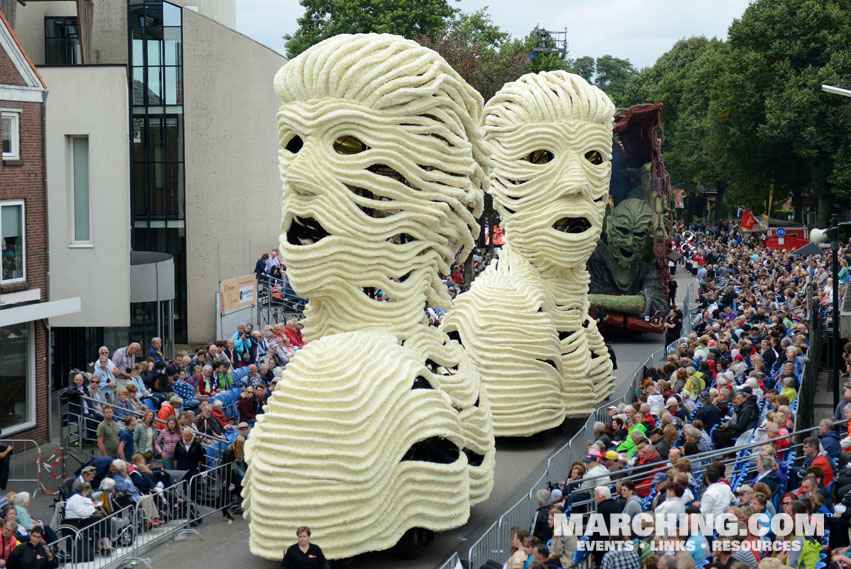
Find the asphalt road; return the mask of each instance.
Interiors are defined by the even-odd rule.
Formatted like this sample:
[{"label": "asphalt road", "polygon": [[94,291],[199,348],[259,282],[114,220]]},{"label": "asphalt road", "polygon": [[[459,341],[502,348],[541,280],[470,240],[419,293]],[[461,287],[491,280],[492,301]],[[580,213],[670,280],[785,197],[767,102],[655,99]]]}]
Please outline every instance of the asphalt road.
[{"label": "asphalt road", "polygon": [[[457,529],[437,534],[433,543],[422,550],[420,556],[414,560],[400,559],[388,551],[365,554],[349,561],[347,566],[356,569],[432,569],[449,557],[454,550],[464,551],[462,557],[466,558],[466,550],[497,518],[514,504],[537,480],[545,467],[548,456],[570,438],[584,423],[584,419],[564,422],[557,434],[552,433],[526,439],[497,439],[495,485],[489,500],[475,506],[466,525]],[[170,542],[149,553],[153,568],[180,567],[184,569],[208,569],[212,567],[247,567],[262,569],[272,569],[280,566],[280,561],[274,562],[255,557],[250,553],[248,544],[249,534],[247,521],[239,519],[231,523],[224,521],[218,513],[206,519],[200,528],[203,539],[191,535],[178,542]],[[630,333],[608,336],[616,352],[619,369],[614,372],[619,386],[630,379],[636,367],[663,344],[663,335]],[[692,277],[680,270],[676,276],[679,285],[678,301],[682,302],[686,288]]]}]

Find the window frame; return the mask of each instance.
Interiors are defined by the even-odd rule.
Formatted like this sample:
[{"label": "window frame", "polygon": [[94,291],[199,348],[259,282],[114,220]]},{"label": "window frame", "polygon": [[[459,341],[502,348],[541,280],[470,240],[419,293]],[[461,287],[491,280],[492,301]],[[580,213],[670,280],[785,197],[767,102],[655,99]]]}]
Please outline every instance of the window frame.
[{"label": "window frame", "polygon": [[29,416],[24,418],[22,422],[7,427],[3,429],[4,436],[8,436],[37,427],[36,391],[35,344],[35,330],[34,321],[24,323],[27,336],[27,352],[26,373],[26,410]]},{"label": "window frame", "polygon": [[6,161],[21,160],[20,143],[20,119],[21,111],[17,109],[0,109],[0,130],[2,130],[2,136],[5,137],[6,133],[2,126],[2,119],[12,118],[13,126],[11,139],[11,147],[10,152],[2,152],[2,160]]},{"label": "window frame", "polygon": [[[92,247],[94,243],[93,237],[92,216],[91,183],[91,154],[90,137],[87,135],[68,135],[70,183],[69,181],[70,195],[70,205],[69,212],[71,216],[70,229],[71,234],[70,243],[70,247]],[[78,139],[83,139],[87,141],[87,151],[88,187],[86,188],[88,195],[88,217],[89,231],[88,239],[83,240],[77,239],[76,191],[76,182],[74,141]]]},{"label": "window frame", "polygon": [[[22,250],[22,276],[10,279],[4,279],[2,273],[2,267],[0,267],[0,286],[4,286],[25,283],[27,275],[26,248],[26,209],[25,200],[6,200],[0,201],[0,239],[3,239],[2,234],[2,209],[5,207],[21,206]],[[2,247],[0,247],[0,257],[2,257]],[[0,260],[1,265],[3,260]]]}]

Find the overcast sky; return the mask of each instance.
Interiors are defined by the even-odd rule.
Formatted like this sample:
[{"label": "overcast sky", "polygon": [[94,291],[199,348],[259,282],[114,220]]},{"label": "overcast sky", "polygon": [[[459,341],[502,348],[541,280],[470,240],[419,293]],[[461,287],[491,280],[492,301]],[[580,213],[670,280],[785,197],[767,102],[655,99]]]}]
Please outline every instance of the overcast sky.
[{"label": "overcast sky", "polygon": [[[677,40],[695,35],[724,38],[731,22],[742,15],[750,1],[743,0],[529,0],[525,2],[513,0],[462,0],[451,4],[469,13],[487,6],[494,22],[515,37],[525,36],[537,25],[554,31],[567,28],[570,57],[589,55],[596,58],[605,54],[628,59],[638,68],[652,65],[659,56],[671,48]],[[236,0],[238,31],[282,53],[285,47],[281,37],[296,30],[298,17],[304,12],[297,0]]]}]

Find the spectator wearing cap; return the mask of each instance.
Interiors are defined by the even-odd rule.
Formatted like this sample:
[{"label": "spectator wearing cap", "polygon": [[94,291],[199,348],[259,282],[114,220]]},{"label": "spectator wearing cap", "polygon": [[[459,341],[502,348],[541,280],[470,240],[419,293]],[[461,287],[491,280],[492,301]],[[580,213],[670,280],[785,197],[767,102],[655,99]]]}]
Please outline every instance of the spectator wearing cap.
[{"label": "spectator wearing cap", "polygon": [[613,450],[607,450],[605,453],[601,462],[604,464],[609,471],[611,480],[615,480],[623,476],[623,474],[619,473],[623,468],[620,458],[617,452]]},{"label": "spectator wearing cap", "polygon": [[736,504],[741,508],[749,505],[753,499],[754,491],[751,485],[743,484],[736,490],[735,494],[737,498]]},{"label": "spectator wearing cap", "polygon": [[668,441],[663,436],[663,431],[659,428],[655,428],[649,432],[649,439],[651,443],[655,448],[660,457],[664,460],[667,460],[671,447]]},{"label": "spectator wearing cap", "polygon": [[655,510],[659,505],[665,501],[666,497],[666,489],[669,483],[668,476],[663,472],[656,472],[651,480],[652,483],[656,490],[656,494],[651,502],[651,509]]},{"label": "spectator wearing cap", "polygon": [[685,412],[680,406],[680,402],[676,396],[672,396],[667,399],[665,405],[665,409],[673,416],[681,421],[681,424],[683,424],[687,421],[687,417]]},{"label": "spectator wearing cap", "polygon": [[693,419],[702,421],[704,428],[707,432],[712,430],[713,427],[721,422],[721,413],[717,406],[711,401],[710,392],[704,391],[700,393],[700,399],[702,403],[700,407],[696,412]]},{"label": "spectator wearing cap", "polygon": [[591,491],[594,487],[602,485],[611,485],[611,481],[608,468],[600,461],[602,457],[601,453],[593,448],[584,459],[586,471],[583,477],[583,483],[580,488],[581,491]]}]

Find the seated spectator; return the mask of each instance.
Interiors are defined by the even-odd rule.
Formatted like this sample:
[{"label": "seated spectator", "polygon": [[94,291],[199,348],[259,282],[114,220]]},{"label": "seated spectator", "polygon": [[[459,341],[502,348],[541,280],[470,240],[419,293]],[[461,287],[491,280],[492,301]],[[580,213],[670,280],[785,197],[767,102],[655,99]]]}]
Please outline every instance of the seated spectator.
[{"label": "seated spectator", "polygon": [[829,419],[823,419],[819,424],[819,433],[818,437],[822,447],[827,455],[833,460],[837,460],[842,451],[840,443],[840,437],[835,429],[833,420]]},{"label": "seated spectator", "polygon": [[294,319],[287,321],[284,332],[291,342],[292,346],[299,348],[303,347],[305,344],[298,322]]},{"label": "seated spectator", "polygon": [[83,482],[78,487],[76,493],[72,494],[66,501],[64,515],[64,519],[69,520],[95,520],[104,516],[97,514],[98,508],[100,501],[92,499],[92,488],[90,482]]},{"label": "seated spectator", "polygon": [[14,502],[14,507],[17,515],[16,519],[17,523],[25,528],[30,533],[36,528],[42,531],[48,543],[52,543],[58,541],[58,537],[49,525],[44,524],[41,520],[33,520],[28,511],[31,504],[31,495],[27,492],[20,492],[15,495]]},{"label": "seated spectator", "polygon": [[206,435],[214,437],[218,439],[226,439],[221,425],[217,419],[213,415],[213,407],[208,403],[204,403],[200,408],[201,412],[199,416],[195,421],[195,425],[200,433]]},{"label": "seated spectator", "polygon": [[232,369],[232,365],[230,361],[226,360],[218,364],[218,369],[214,368],[215,381],[219,390],[224,391],[232,389],[235,385],[231,371]]},{"label": "seated spectator", "polygon": [[126,401],[127,407],[137,414],[145,410],[149,409],[139,400],[138,396],[138,390],[136,386],[132,384],[129,384],[126,389],[128,397]]},{"label": "seated spectator", "polygon": [[183,400],[179,397],[175,395],[163,403],[157,415],[157,424],[158,428],[163,428],[165,425],[168,418],[173,417],[176,419],[177,415],[177,410],[183,406]]},{"label": "seated spectator", "polygon": [[733,402],[734,407],[736,410],[734,416],[728,423],[720,425],[715,432],[714,440],[716,448],[726,448],[732,446],[733,440],[747,430],[754,427],[759,417],[759,412],[757,408],[755,400],[751,395],[749,387],[744,387],[741,392],[735,395]]},{"label": "seated spectator", "polygon": [[0,519],[0,563],[0,567],[5,567],[11,554],[20,543],[16,536],[18,523],[15,521],[8,521],[4,519]]},{"label": "seated spectator", "polygon": [[207,364],[202,367],[201,375],[196,386],[197,392],[200,397],[208,398],[213,396],[221,390],[216,389],[215,380],[212,373],[213,370],[211,365]]},{"label": "seated spectator", "polygon": [[[101,355],[95,363],[92,378],[96,377],[100,379],[99,386],[103,393],[104,400],[111,404],[114,400],[114,390],[116,386],[116,375],[112,373],[118,368],[110,369],[108,365],[108,358]],[[129,378],[129,373],[126,377]]]},{"label": "seated spectator", "polygon": [[255,395],[254,394],[254,387],[249,387],[239,395],[240,397],[237,403],[237,409],[240,421],[249,422],[247,423],[252,424],[256,419],[257,412]]},{"label": "seated spectator", "polygon": [[172,389],[177,396],[181,398],[182,402],[182,407],[189,409],[197,408],[200,403],[196,393],[196,387],[188,382],[185,376],[185,372],[179,372],[173,385],[172,384]]}]

